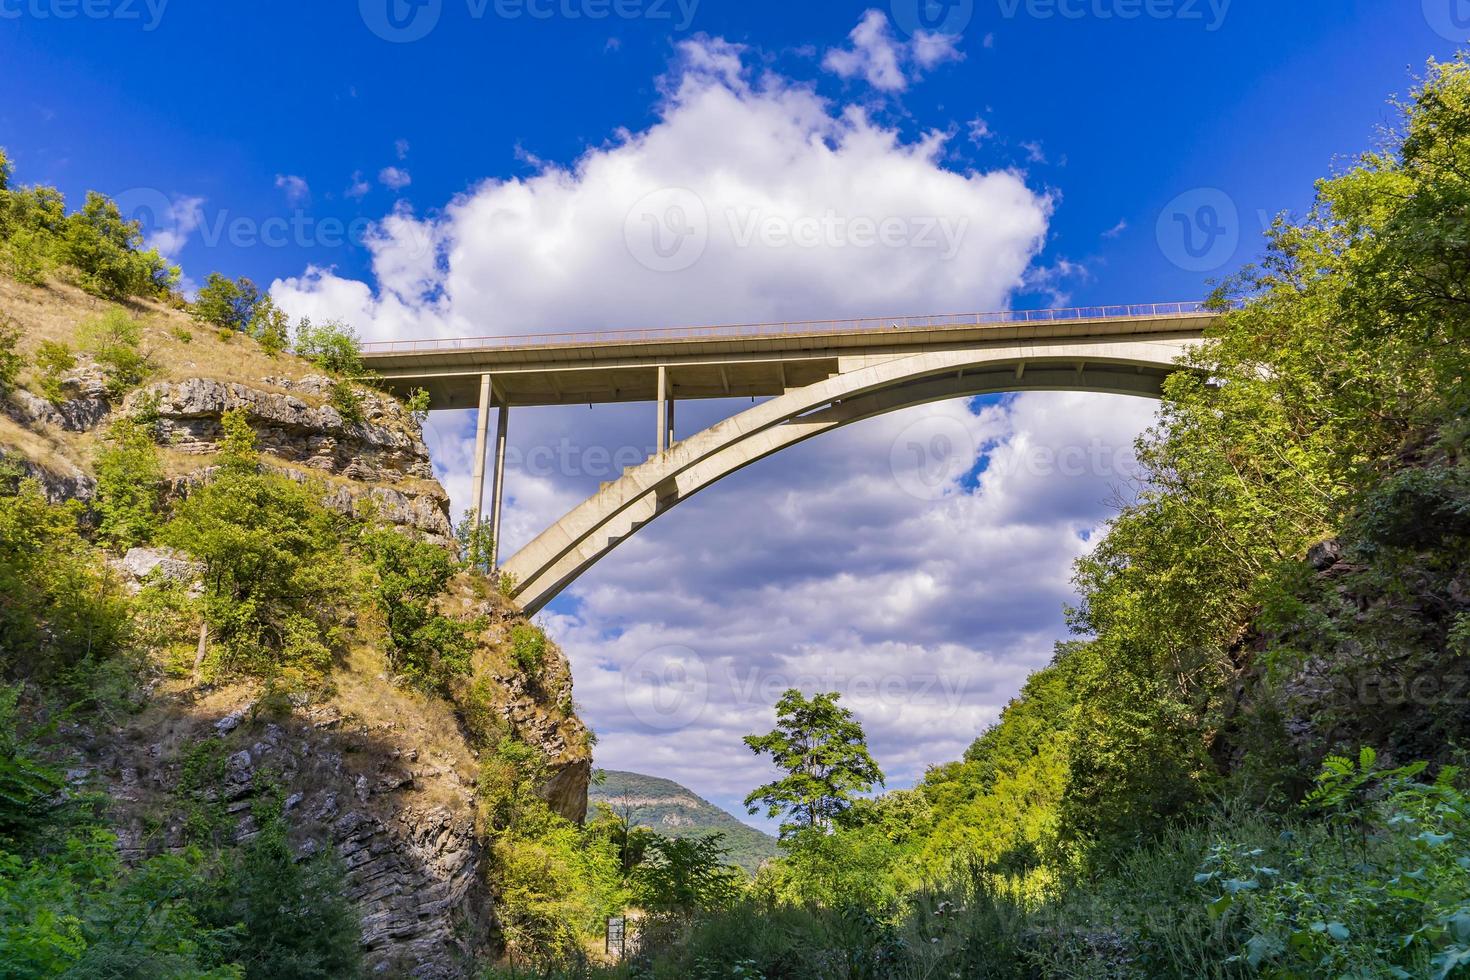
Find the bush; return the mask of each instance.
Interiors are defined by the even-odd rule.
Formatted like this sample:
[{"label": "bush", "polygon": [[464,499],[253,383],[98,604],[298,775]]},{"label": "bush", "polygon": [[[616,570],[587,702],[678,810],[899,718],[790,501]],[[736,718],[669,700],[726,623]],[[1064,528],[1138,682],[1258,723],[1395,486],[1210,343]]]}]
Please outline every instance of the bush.
[{"label": "bush", "polygon": [[39,383],[43,395],[55,405],[65,401],[65,394],[63,382],[65,374],[75,369],[77,362],[74,354],[70,347],[62,343],[51,341],[44,341],[40,344],[36,357],[36,365],[40,373]]},{"label": "bush", "polygon": [[298,325],[295,352],[330,374],[344,378],[362,378],[366,373],[362,360],[359,339],[351,327],[340,321],[332,320],[316,325],[304,317]]},{"label": "bush", "polygon": [[152,369],[148,357],[139,350],[142,337],[141,324],[119,307],[112,307],[101,315],[83,322],[78,329],[78,338],[81,348],[91,354],[102,367],[106,375],[109,395],[116,399],[143,382]]},{"label": "bush", "polygon": [[45,284],[54,263],[47,239],[43,234],[27,229],[19,229],[0,245],[0,260],[6,273],[18,281],[29,285],[38,286]]},{"label": "bush", "polygon": [[101,194],[89,191],[84,207],[66,218],[58,247],[58,258],[77,270],[79,284],[88,291],[109,299],[159,296],[171,290],[177,284],[179,269],[171,266],[154,250],[143,250],[141,232],[137,222],[124,220],[115,203]]},{"label": "bush", "polygon": [[546,660],[547,646],[547,639],[544,632],[536,626],[523,623],[512,627],[510,634],[510,649],[509,654],[512,665],[522,674],[533,681],[539,679]]},{"label": "bush", "polygon": [[452,680],[469,674],[475,643],[473,634],[481,624],[456,620],[436,611],[435,604],[458,569],[452,555],[440,546],[411,538],[395,528],[381,527],[362,533],[358,544],[376,572],[372,594],[387,623],[390,665],[417,685],[430,690],[447,691]]},{"label": "bush", "polygon": [[95,468],[97,481],[94,505],[99,516],[98,531],[102,538],[120,552],[148,541],[158,525],[162,491],[162,468],[150,429],[130,419],[119,419],[110,426],[105,445],[97,455]]},{"label": "bush", "polygon": [[21,335],[20,328],[7,317],[0,315],[0,396],[4,394],[15,387],[26,362],[24,356],[16,349]]},{"label": "bush", "polygon": [[325,508],[312,490],[285,477],[260,472],[252,433],[242,412],[232,411],[224,415],[225,435],[215,478],[186,497],[159,535],[161,540],[190,553],[205,563],[205,612],[210,634],[219,641],[221,666],[292,686],[318,682],[328,669],[341,629],[336,620],[336,606],[344,598],[348,576],[343,562],[341,518]]}]

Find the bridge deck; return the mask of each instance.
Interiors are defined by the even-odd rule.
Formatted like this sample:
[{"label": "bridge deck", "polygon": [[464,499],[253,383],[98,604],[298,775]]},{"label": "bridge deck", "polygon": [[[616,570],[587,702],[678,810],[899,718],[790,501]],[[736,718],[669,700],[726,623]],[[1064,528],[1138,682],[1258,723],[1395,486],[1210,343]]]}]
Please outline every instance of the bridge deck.
[{"label": "bridge deck", "polygon": [[675,399],[768,396],[817,382],[838,372],[840,359],[922,352],[952,347],[1112,336],[1159,338],[1196,335],[1218,315],[1200,303],[1170,303],[1051,310],[755,324],[385,342],[364,345],[364,361],[396,391],[427,388],[434,409],[474,407],[478,403],[480,375],[494,376],[496,402],[513,406],[581,404],[656,400],[658,366],[665,366]]}]

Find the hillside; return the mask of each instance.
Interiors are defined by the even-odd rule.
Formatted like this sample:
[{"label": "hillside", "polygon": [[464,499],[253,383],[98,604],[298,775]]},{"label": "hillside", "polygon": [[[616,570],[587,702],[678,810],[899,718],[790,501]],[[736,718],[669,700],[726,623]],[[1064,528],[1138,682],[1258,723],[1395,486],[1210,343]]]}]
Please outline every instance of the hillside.
[{"label": "hillside", "polygon": [[[22,853],[36,861],[15,888],[62,880],[27,920],[22,901],[0,915],[0,974],[31,976],[7,956],[58,941],[47,924],[83,917],[69,948],[87,953],[76,975],[112,974],[107,956],[196,957],[164,975],[205,975],[206,955],[222,966],[272,944],[270,925],[252,919],[250,903],[299,903],[318,915],[315,956],[327,975],[352,975],[354,963],[386,976],[460,977],[473,956],[492,957],[504,942],[495,896],[516,846],[518,813],[540,806],[554,826],[575,828],[585,812],[591,738],[574,713],[570,672],[560,652],[480,575],[461,564],[454,549],[446,493],[434,477],[417,415],[398,401],[319,361],[264,344],[259,334],[206,322],[170,291],[99,297],[75,267],[49,261],[25,283],[0,272],[0,722],[0,774],[26,773],[26,783],[0,786],[0,856]],[[63,817],[124,864],[57,866],[45,826]],[[238,943],[188,945],[190,922],[247,923]],[[132,890],[156,887],[158,908],[140,920]],[[117,922],[145,938],[113,948],[121,932],[103,925],[115,902]],[[32,192],[0,190],[0,220],[7,210]],[[330,339],[354,349],[350,332],[333,325]],[[525,796],[515,811],[494,810],[506,796]]]},{"label": "hillside", "polygon": [[604,802],[620,815],[627,813],[633,825],[647,827],[660,834],[676,838],[700,837],[713,833],[725,834],[724,844],[730,848],[730,860],[753,874],[764,861],[778,856],[779,850],[775,838],[750,826],[679,784],[670,780],[626,771],[598,770],[588,791],[589,806]]}]

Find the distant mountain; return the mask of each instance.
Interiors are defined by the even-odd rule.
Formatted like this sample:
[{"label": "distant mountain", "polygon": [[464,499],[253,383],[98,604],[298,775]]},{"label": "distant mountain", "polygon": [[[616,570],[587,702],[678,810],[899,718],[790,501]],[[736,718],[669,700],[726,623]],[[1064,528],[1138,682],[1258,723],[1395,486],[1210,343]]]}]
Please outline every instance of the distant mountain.
[{"label": "distant mountain", "polygon": [[673,781],[626,771],[598,770],[603,779],[600,783],[595,779],[588,792],[589,806],[604,801],[620,812],[631,807],[633,823],[669,837],[683,838],[704,836],[716,832],[725,834],[724,845],[730,848],[730,861],[753,873],[764,860],[774,857],[779,853],[775,838],[745,824],[727,812]]}]

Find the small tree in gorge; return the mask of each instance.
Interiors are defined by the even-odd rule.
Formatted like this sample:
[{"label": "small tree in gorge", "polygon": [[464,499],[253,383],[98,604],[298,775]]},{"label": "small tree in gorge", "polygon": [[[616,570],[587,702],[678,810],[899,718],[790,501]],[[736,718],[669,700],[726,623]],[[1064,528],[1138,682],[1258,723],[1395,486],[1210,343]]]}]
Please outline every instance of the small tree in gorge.
[{"label": "small tree in gorge", "polygon": [[827,827],[851,807],[854,794],[863,793],[884,782],[883,774],[868,752],[863,728],[849,710],[838,705],[840,693],[816,694],[809,701],[797,689],[787,690],[777,704],[777,728],[768,734],[747,736],[744,741],[756,755],[769,754],[775,764],[788,775],[752,791],[743,802],[753,815],[764,805],[767,816],[788,815],[780,828],[783,839],[804,830]]}]

